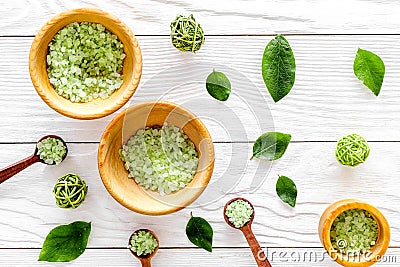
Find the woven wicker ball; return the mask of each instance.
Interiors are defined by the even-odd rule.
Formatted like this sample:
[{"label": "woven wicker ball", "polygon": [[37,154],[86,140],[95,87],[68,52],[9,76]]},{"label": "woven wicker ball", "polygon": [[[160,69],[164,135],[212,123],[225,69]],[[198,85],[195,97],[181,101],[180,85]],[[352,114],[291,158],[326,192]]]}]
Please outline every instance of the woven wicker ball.
[{"label": "woven wicker ball", "polygon": [[170,25],[171,31],[171,35],[170,33],[172,43],[174,47],[181,51],[186,52],[195,52],[199,50],[203,44],[205,39],[203,30],[201,26],[196,21],[192,14],[187,17],[180,15],[178,15],[174,21]]},{"label": "woven wicker ball", "polygon": [[357,134],[349,134],[351,135],[344,136],[338,141],[335,155],[337,160],[342,164],[347,166],[351,166],[353,167],[358,165],[364,162],[368,157],[370,152],[370,148],[366,140],[361,136]]},{"label": "woven wicker ball", "polygon": [[53,190],[56,199],[56,203],[59,207],[67,209],[74,209],[78,207],[84,200],[88,190],[88,188],[84,180],[79,177],[78,175],[69,173],[59,178],[56,183]]}]

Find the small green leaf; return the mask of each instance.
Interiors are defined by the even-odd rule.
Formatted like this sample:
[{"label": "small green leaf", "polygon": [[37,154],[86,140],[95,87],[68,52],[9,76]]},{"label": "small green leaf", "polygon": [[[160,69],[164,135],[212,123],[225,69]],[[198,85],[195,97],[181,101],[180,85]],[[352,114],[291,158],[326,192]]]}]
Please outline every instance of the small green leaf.
[{"label": "small green leaf", "polygon": [[262,74],[264,82],[271,96],[276,103],[288,94],[293,86],[295,81],[295,74],[296,68],[294,55],[289,43],[282,35],[278,35],[268,43],[265,48],[262,60]]},{"label": "small green leaf", "polygon": [[206,83],[206,87],[209,94],[214,98],[221,101],[226,101],[228,98],[230,94],[231,90],[231,84],[229,80],[225,74],[224,73],[213,70],[213,71],[207,78]]},{"label": "small green leaf", "polygon": [[279,177],[276,184],[276,192],[277,194],[283,202],[288,204],[292,207],[295,207],[296,203],[297,193],[297,189],[295,183],[289,178],[285,176],[279,176]]},{"label": "small green leaf", "polygon": [[362,83],[366,86],[377,96],[379,95],[382,85],[385,73],[385,66],[383,62],[379,56],[369,51],[358,48],[358,50],[354,62],[353,68],[355,76],[360,80],[364,82]]},{"label": "small green leaf", "polygon": [[253,155],[251,159],[254,157],[270,161],[276,160],[282,157],[286,150],[291,139],[291,136],[292,135],[278,132],[268,132],[261,135],[256,141],[253,146]]},{"label": "small green leaf", "polygon": [[39,256],[39,261],[58,262],[68,262],[73,260],[80,256],[85,250],[87,245],[88,240],[91,230],[91,223],[83,222],[81,221],[77,221],[67,225],[62,225],[55,228],[50,231],[45,240]]},{"label": "small green leaf", "polygon": [[210,252],[212,252],[212,248],[213,230],[210,224],[204,219],[200,217],[194,217],[192,216],[189,221],[186,227],[186,234],[188,238],[193,244]]}]

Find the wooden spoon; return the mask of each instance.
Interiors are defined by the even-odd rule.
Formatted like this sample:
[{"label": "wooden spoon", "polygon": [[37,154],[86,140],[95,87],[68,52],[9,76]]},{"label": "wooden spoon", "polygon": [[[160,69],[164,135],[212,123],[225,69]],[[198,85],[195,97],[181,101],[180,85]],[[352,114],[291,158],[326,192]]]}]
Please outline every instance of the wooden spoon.
[{"label": "wooden spoon", "polygon": [[[139,229],[132,233],[132,234],[129,239],[128,244],[129,249],[132,254],[137,258],[138,258],[142,265],[142,267],[151,267],[151,258],[157,253],[159,246],[159,240],[157,236],[156,236],[154,232],[148,229]],[[154,236],[157,241],[158,245],[152,253],[150,254],[138,256],[134,251],[130,249],[131,244],[131,240],[133,237],[133,235],[140,231],[144,231],[148,232]]]},{"label": "wooden spoon", "polygon": [[[236,229],[239,229],[244,235],[251,249],[253,255],[259,267],[271,267],[271,265],[269,261],[266,257],[257,240],[251,229],[251,225],[254,219],[254,213],[255,213],[253,205],[247,200],[243,198],[234,198],[227,202],[224,208],[224,218],[227,224],[232,227]],[[228,205],[234,201],[236,201],[237,200],[241,200],[245,201],[250,204],[253,210],[253,212],[249,221],[243,226],[239,228],[235,227],[229,220],[229,219],[226,214],[226,210]]]},{"label": "wooden spoon", "polygon": [[[68,150],[67,146],[65,142],[61,137],[54,135],[47,135],[38,140],[38,141],[35,147],[34,153],[30,156],[11,165],[7,167],[0,170],[0,184],[2,183],[16,174],[35,163],[40,162],[46,164],[37,154],[38,152],[37,144],[41,141],[47,138],[54,138],[58,139],[64,144],[66,148],[66,152],[62,160],[64,160],[68,152]],[[50,165],[55,165],[54,161],[53,164],[47,164]]]}]

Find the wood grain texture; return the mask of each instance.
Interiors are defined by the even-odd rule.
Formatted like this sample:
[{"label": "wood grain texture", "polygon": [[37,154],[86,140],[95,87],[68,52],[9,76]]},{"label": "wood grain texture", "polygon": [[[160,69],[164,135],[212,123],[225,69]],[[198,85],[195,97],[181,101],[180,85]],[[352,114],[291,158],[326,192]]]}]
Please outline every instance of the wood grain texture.
[{"label": "wood grain texture", "polygon": [[[273,103],[262,80],[260,66],[263,49],[271,37],[211,37],[197,55],[182,54],[172,47],[167,37],[138,37],[144,60],[142,80],[136,93],[127,106],[145,101],[160,99],[178,102],[202,118],[210,132],[214,141],[220,142],[253,141],[263,132],[275,129],[279,131],[291,133],[293,141],[336,141],[343,135],[350,133],[359,133],[369,141],[399,141],[400,121],[397,117],[400,112],[398,101],[400,94],[398,88],[400,84],[400,64],[398,60],[400,56],[400,36],[289,36],[288,40],[291,44],[296,57],[297,71],[295,84],[291,92],[277,104]],[[78,121],[61,116],[52,110],[38,97],[31,83],[27,65],[29,48],[33,38],[0,38],[0,114],[3,119],[0,124],[4,134],[0,135],[0,142],[33,142],[44,134],[56,132],[70,142],[98,142],[105,127],[114,115],[91,121]],[[370,50],[381,56],[386,65],[386,74],[380,96],[376,97],[354,76],[352,68],[354,58],[358,47]],[[231,80],[233,87],[231,97],[225,104],[212,99],[207,93],[204,82],[213,67],[225,72]]]},{"label": "wood grain texture", "polygon": [[241,230],[243,233],[252,252],[254,258],[258,266],[259,267],[271,267],[271,265],[268,259],[265,254],[262,249],[251,228],[251,224],[248,224],[241,228]]},{"label": "wood grain texture", "polygon": [[[127,248],[121,248],[119,249],[87,249],[80,258],[68,264],[58,263],[56,264],[36,261],[40,251],[39,249],[0,249],[0,265],[3,267],[15,267],[38,266],[43,267],[66,266],[76,267],[77,266],[85,267],[89,266],[104,267],[114,266],[123,267],[139,267],[140,263],[130,254]],[[170,267],[183,267],[192,266],[201,267],[220,266],[251,267],[256,266],[251,253],[250,249],[214,249],[212,254],[200,249],[160,249],[152,261],[153,266]],[[325,267],[338,267],[338,265],[328,257],[322,248],[269,248],[265,250],[271,260],[272,267],[286,267],[290,266],[299,267],[308,267],[312,266]],[[390,248],[382,260],[374,266],[379,267],[391,267],[398,266],[400,261],[400,255],[399,248]]]},{"label": "wood grain texture", "polygon": [[288,0],[279,1],[269,0],[232,0],[228,3],[224,1],[202,0],[204,1],[175,0],[171,1],[163,0],[134,1],[114,0],[105,0],[101,1],[89,0],[51,1],[31,0],[17,0],[2,4],[0,20],[0,35],[34,35],[45,22],[58,13],[69,9],[83,7],[95,7],[114,14],[130,26],[135,34],[158,35],[169,35],[169,23],[175,18],[178,13],[188,14],[193,13],[204,29],[206,35],[215,34],[259,34],[282,33],[360,33],[400,33],[399,25],[400,20],[397,15],[400,10],[400,6],[397,1],[383,0],[364,1],[358,0],[319,1],[301,0],[294,1]]},{"label": "wood grain texture", "polygon": [[[400,261],[400,221],[397,216],[400,199],[397,192],[400,169],[400,124],[399,115],[400,55],[400,33],[399,2],[387,0],[340,0],[336,1],[288,0],[253,0],[211,1],[159,0],[137,1],[113,0],[76,0],[64,1],[16,0],[0,3],[0,141],[0,168],[31,154],[37,139],[48,133],[57,133],[69,142],[69,157],[59,166],[35,165],[0,185],[0,266],[55,266],[37,262],[39,250],[47,233],[55,226],[77,220],[92,221],[93,228],[87,252],[67,266],[140,266],[126,248],[128,236],[137,228],[146,227],[155,231],[162,245],[153,262],[154,266],[225,266],[248,267],[256,264],[243,236],[224,222],[221,210],[226,201],[237,196],[247,197],[254,205],[257,214],[252,227],[261,246],[274,267],[301,266],[337,266],[326,254],[318,238],[318,222],[321,214],[331,202],[350,197],[365,201],[379,208],[388,220],[392,231],[390,247],[379,267],[398,266]],[[29,78],[28,59],[33,37],[50,18],[63,11],[80,7],[95,7],[111,13],[127,24],[137,36],[143,55],[143,75],[138,89],[128,106],[146,101],[161,99],[177,102],[198,115],[205,123],[215,143],[215,169],[209,185],[197,202],[175,214],[155,218],[134,213],[119,205],[105,190],[97,170],[97,146],[104,129],[114,115],[91,121],[79,121],[61,116],[49,108],[36,93]],[[291,93],[277,104],[273,103],[261,79],[261,58],[265,46],[275,33],[285,33],[295,53],[297,66],[296,81]],[[169,42],[169,23],[179,13],[194,14],[206,33],[206,42],[197,55],[179,53]],[[353,76],[352,65],[358,47],[370,50],[381,56],[386,65],[386,75],[380,96],[376,97]],[[68,172],[79,173],[88,183],[89,193],[85,202],[76,210],[62,210],[56,206],[51,192],[56,179]],[[356,168],[347,168],[338,164],[334,158],[335,142],[341,135],[357,132],[371,142],[371,154],[366,163]],[[271,164],[255,160],[249,162],[253,142],[261,133],[272,130],[291,133],[293,141],[282,159]],[[214,250],[212,254],[194,248],[183,233],[191,212],[208,220],[214,228]],[[206,93],[204,81],[213,68],[225,72],[231,80],[233,87],[230,99],[224,104],[212,100]],[[299,192],[295,209],[288,207],[276,196],[275,185],[278,174],[290,176],[296,183]],[[277,246],[314,248],[273,248]],[[349,35],[345,34],[378,34],[374,35]]]},{"label": "wood grain texture", "polygon": [[30,156],[29,156],[24,159],[21,160],[6,167],[1,169],[0,172],[0,184],[27,168],[33,164],[41,161],[41,160],[38,155],[34,154]]},{"label": "wood grain texture", "polygon": [[[252,144],[215,144],[215,169],[209,185],[197,201],[187,208],[174,214],[157,217],[140,215],[126,209],[119,204],[108,194],[101,181],[96,166],[97,144],[69,144],[69,157],[59,166],[34,165],[0,186],[0,215],[1,221],[0,248],[39,248],[49,230],[58,225],[77,220],[91,221],[93,226],[89,247],[125,247],[130,234],[136,229],[144,227],[151,229],[157,234],[163,247],[193,247],[186,238],[184,229],[192,211],[194,216],[199,216],[208,220],[214,229],[214,247],[247,247],[246,241],[239,231],[230,227],[224,222],[222,209],[225,203],[234,197],[241,196],[251,201],[255,208],[255,217],[252,228],[261,246],[277,246],[322,247],[318,235],[318,222],[322,213],[330,203],[345,198],[355,198],[376,206],[386,217],[391,228],[391,239],[390,246],[400,246],[400,222],[398,218],[398,210],[400,199],[396,191],[400,169],[400,143],[371,143],[371,155],[364,164],[356,168],[341,166],[334,157],[335,143],[291,143],[283,157],[270,166],[264,162],[250,159]],[[86,182],[89,189],[85,202],[76,210],[64,210],[57,207],[52,191],[56,179],[68,172],[78,173]],[[285,204],[276,196],[275,187],[278,174],[288,176],[294,180],[298,189],[297,204],[295,209]],[[31,153],[32,145],[4,145],[0,145],[0,166],[6,165],[27,154]]]}]

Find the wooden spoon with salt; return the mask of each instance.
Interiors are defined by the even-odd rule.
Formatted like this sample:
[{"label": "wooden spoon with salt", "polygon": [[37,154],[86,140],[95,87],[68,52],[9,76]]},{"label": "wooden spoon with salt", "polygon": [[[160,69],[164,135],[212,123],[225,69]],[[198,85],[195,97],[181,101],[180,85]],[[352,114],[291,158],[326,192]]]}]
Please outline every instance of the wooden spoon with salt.
[{"label": "wooden spoon with salt", "polygon": [[[132,254],[137,258],[138,258],[142,265],[142,267],[151,267],[151,260],[157,252],[159,247],[159,240],[157,236],[156,236],[154,232],[148,229],[139,229],[132,233],[132,234],[129,239],[128,244],[129,249]],[[139,256],[131,249],[130,248],[131,244],[131,240],[136,233],[140,231],[144,231],[148,232],[154,236],[154,237],[157,241],[158,245],[152,253],[150,254],[143,255]]]},{"label": "wooden spoon with salt", "polygon": [[[54,135],[47,135],[38,140],[35,147],[34,153],[30,156],[11,165],[0,170],[0,184],[18,173],[28,167],[35,163],[40,162],[46,164],[44,160],[40,159],[39,155],[37,155],[38,151],[37,144],[43,140],[47,138],[53,138],[58,139],[63,143],[66,148],[66,152],[62,160],[64,160],[67,155],[68,151],[68,150],[67,146],[65,142],[61,137]],[[54,165],[55,163],[51,164],[47,165]]]},{"label": "wooden spoon with salt", "polygon": [[[260,245],[251,229],[251,225],[254,219],[254,213],[255,213],[253,205],[247,200],[243,198],[234,198],[229,201],[226,204],[224,208],[224,218],[227,224],[232,227],[241,231],[244,235],[251,249],[253,255],[259,267],[271,267],[271,265]],[[237,200],[242,200],[250,204],[251,208],[252,208],[253,212],[250,219],[246,224],[239,228],[235,227],[229,220],[229,219],[226,214],[226,212],[227,206]]]}]

